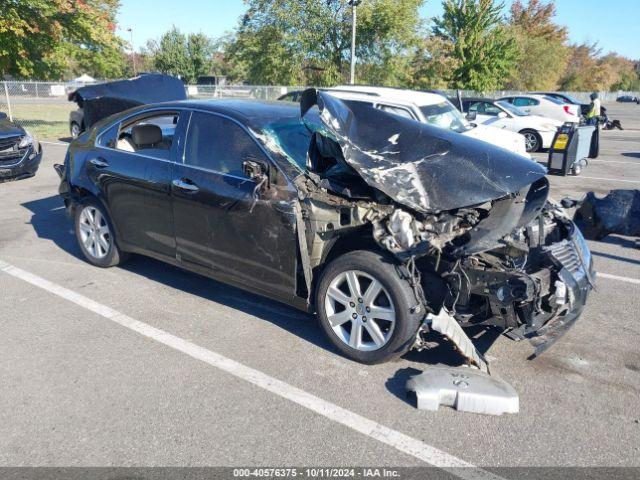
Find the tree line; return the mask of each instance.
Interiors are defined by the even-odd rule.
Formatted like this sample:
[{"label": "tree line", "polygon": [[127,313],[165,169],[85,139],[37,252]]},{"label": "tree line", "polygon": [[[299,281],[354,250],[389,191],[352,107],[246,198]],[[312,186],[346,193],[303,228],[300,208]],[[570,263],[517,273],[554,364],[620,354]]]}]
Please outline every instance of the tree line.
[{"label": "tree line", "polygon": [[[0,75],[11,75],[20,78],[56,79],[86,72],[98,78],[116,78],[134,75],[134,63],[139,71],[158,71],[180,76],[190,83],[203,75],[225,76],[228,83],[328,86],[346,82],[348,78],[351,41],[351,8],[346,0],[245,0],[247,10],[231,33],[214,39],[203,33],[185,34],[175,27],[133,54],[127,52],[126,43],[115,35],[115,19],[119,4],[118,0],[0,0],[8,5],[0,14]],[[358,83],[425,89],[457,88],[484,91],[500,89],[525,90],[640,90],[640,63],[613,53],[603,54],[596,43],[573,44],[569,41],[567,29],[555,22],[556,9],[554,1],[514,0],[508,10],[497,0],[444,0],[442,16],[423,20],[419,13],[425,0],[363,0],[358,7],[356,54],[358,60],[356,74]]]}]

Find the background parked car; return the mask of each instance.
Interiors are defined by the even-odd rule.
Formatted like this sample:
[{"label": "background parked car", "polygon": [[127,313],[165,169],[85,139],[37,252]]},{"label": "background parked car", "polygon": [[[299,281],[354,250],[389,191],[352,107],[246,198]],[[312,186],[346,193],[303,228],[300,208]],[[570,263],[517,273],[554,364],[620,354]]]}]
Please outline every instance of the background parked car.
[{"label": "background parked car", "polygon": [[624,103],[630,103],[634,102],[640,104],[640,98],[630,95],[620,95],[616,100],[617,102]]},{"label": "background parked car", "polygon": [[302,91],[299,91],[295,90],[297,91],[292,91],[285,94],[277,98],[278,101],[282,101],[299,102]]},{"label": "background parked car", "polygon": [[0,182],[31,177],[35,175],[39,167],[42,157],[42,153],[40,145],[28,131],[12,122],[7,117],[6,113],[0,112]]},{"label": "background parked car", "polygon": [[528,95],[517,95],[504,97],[499,99],[512,104],[527,113],[538,115],[558,120],[564,122],[578,123],[581,117],[580,114],[581,110],[579,105],[567,104],[562,101],[550,96],[544,95],[526,94]]},{"label": "background parked car", "polygon": [[507,130],[522,134],[525,138],[526,152],[535,152],[541,149],[550,147],[558,127],[562,125],[561,121],[529,114],[507,102],[483,98],[463,98],[463,113],[467,114],[467,119],[484,125]]},{"label": "background parked car", "polygon": [[589,111],[590,107],[590,103],[584,103],[568,94],[560,92],[531,92],[538,95],[542,95],[552,97],[562,101],[565,103],[575,105],[579,105],[581,110],[581,115],[586,115]]},{"label": "background parked car", "polygon": [[522,135],[486,126],[468,122],[461,113],[446,97],[435,93],[383,87],[351,86],[340,86],[323,90],[344,101],[348,105],[355,103],[366,103],[377,109],[442,128],[504,148],[518,154],[529,157],[526,150],[524,137]]}]

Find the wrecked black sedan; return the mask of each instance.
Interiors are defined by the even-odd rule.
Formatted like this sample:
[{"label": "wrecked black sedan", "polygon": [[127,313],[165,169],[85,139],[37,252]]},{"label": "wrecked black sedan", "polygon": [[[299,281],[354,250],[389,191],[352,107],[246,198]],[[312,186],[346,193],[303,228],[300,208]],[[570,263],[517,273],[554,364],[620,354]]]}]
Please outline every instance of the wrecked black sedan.
[{"label": "wrecked black sedan", "polygon": [[358,104],[350,108],[329,94],[310,90],[303,93],[300,109],[291,104],[242,101],[189,101],[143,106],[103,120],[70,146],[64,166],[59,166],[61,195],[74,220],[79,245],[88,262],[104,268],[119,264],[130,252],[147,255],[315,313],[329,339],[345,356],[366,363],[382,362],[424,345],[423,336],[432,328],[451,338],[474,365],[484,363],[460,327],[476,325],[498,326],[514,338],[534,338],[542,348],[579,317],[594,278],[590,253],[580,233],[560,208],[548,200],[549,186],[542,166],[492,145]]},{"label": "wrecked black sedan", "polygon": [[42,157],[42,152],[39,142],[27,131],[23,128],[10,121],[4,113],[0,112],[0,182],[4,182],[12,180],[16,180],[33,177],[39,168]]}]

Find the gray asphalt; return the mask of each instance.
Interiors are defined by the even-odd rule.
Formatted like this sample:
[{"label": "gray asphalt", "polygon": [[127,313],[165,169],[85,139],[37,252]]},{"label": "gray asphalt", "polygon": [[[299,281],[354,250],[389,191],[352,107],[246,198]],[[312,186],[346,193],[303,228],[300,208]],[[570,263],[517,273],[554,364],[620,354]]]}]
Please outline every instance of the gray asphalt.
[{"label": "gray asphalt", "polygon": [[[520,394],[521,413],[498,417],[462,413],[444,408],[435,413],[417,410],[406,401],[403,390],[407,376],[432,365],[459,360],[446,344],[423,353],[411,353],[397,362],[368,367],[343,359],[332,350],[312,317],[276,303],[142,257],[134,257],[120,268],[96,269],[83,261],[57,194],[58,179],[51,165],[64,159],[65,147],[46,144],[43,164],[36,178],[0,185],[0,259],[63,286],[139,320],[235,360],[479,466],[640,466],[640,285],[601,279],[581,320],[540,359],[530,361],[531,345],[488,334],[477,341],[490,347],[487,353],[494,371],[512,384]],[[414,466],[420,461],[176,351],[138,335],[59,297],[0,272],[0,466],[112,466],[313,465]],[[581,174],[606,180],[551,177],[553,197],[578,196],[591,188],[602,193],[614,188],[640,188],[640,106],[612,105],[609,112],[629,129],[622,132],[603,132],[601,157]],[[602,242],[590,242],[600,272],[639,279],[640,253],[629,238],[611,237]]]}]

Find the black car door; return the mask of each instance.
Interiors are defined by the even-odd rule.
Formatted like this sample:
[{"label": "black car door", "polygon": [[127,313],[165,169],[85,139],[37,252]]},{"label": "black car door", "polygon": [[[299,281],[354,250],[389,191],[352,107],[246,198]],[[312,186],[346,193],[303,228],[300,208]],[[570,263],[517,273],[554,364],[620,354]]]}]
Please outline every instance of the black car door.
[{"label": "black car door", "polygon": [[[291,298],[295,292],[296,244],[294,205],[295,192],[248,131],[234,120],[214,113],[193,111],[188,126],[182,160],[175,165],[172,189],[177,250],[180,261],[210,268],[217,277],[234,284],[269,293],[282,298]],[[243,162],[248,160],[269,167],[273,180],[259,189],[259,182],[243,173]]]},{"label": "black car door", "polygon": [[87,159],[87,171],[98,186],[118,234],[118,239],[126,249],[165,256],[175,257],[175,240],[171,204],[171,194],[172,162],[178,150],[178,139],[176,135],[180,111],[154,111],[140,114],[126,120],[104,133],[104,137],[98,137],[98,147]]}]

